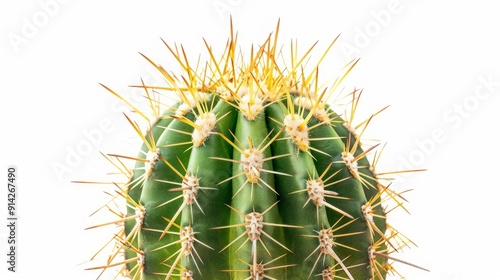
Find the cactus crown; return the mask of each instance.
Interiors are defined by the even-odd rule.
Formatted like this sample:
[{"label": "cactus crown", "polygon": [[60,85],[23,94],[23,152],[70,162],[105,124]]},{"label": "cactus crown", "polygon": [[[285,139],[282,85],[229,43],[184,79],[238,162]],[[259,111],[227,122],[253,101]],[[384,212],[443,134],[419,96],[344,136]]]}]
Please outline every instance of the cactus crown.
[{"label": "cactus crown", "polygon": [[[248,56],[238,51],[236,36],[231,25],[230,37],[222,54],[218,57],[206,41],[209,60],[202,62],[189,60],[183,46],[164,44],[182,68],[182,74],[170,72],[143,55],[164,77],[166,86],[138,85],[143,89],[151,108],[152,117],[111,89],[105,88],[128,104],[140,120],[148,124],[145,129],[126,114],[128,121],[142,140],[142,148],[136,157],[116,155],[104,155],[127,179],[125,183],[114,183],[115,193],[111,202],[104,207],[118,217],[114,220],[94,227],[115,224],[121,227],[112,238],[111,253],[104,264],[89,269],[112,270],[132,279],[384,279],[388,273],[398,274],[392,265],[394,261],[405,263],[391,254],[414,244],[386,222],[386,214],[397,208],[403,208],[404,198],[389,187],[391,179],[384,176],[396,172],[376,173],[375,167],[380,155],[376,150],[378,145],[361,144],[362,135],[373,116],[355,126],[353,117],[362,92],[356,89],[342,96],[339,86],[358,61],[354,60],[346,65],[332,84],[323,87],[319,82],[319,65],[337,39],[333,40],[317,63],[308,72],[306,65],[316,44],[299,56],[297,43],[292,43],[289,59],[277,44],[279,21],[276,30],[258,47],[252,47]],[[342,117],[334,111],[334,96],[348,99],[351,107]],[[173,91],[179,98],[176,104],[165,106],[163,100],[169,99]],[[134,168],[128,168],[128,161],[136,162]],[[367,154],[376,154],[370,162]]]}]

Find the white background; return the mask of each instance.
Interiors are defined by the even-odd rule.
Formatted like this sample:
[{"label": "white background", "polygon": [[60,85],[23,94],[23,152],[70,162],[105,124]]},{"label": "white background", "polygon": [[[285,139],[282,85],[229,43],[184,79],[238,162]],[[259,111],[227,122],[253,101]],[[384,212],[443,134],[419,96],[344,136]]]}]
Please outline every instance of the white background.
[{"label": "white background", "polygon": [[[389,221],[420,246],[397,256],[431,270],[427,273],[398,263],[395,267],[409,279],[500,279],[498,264],[500,248],[498,218],[498,198],[500,194],[498,181],[500,80],[499,6],[493,1],[441,1],[389,0],[379,1],[288,1],[243,1],[239,0],[173,1],[40,1],[1,1],[0,6],[1,136],[0,140],[2,177],[5,186],[7,164],[18,165],[18,274],[6,273],[7,227],[0,225],[0,279],[95,279],[97,273],[85,271],[87,261],[101,244],[108,239],[113,229],[82,230],[96,222],[88,215],[108,199],[102,191],[112,189],[106,186],[71,184],[72,180],[102,180],[111,168],[98,152],[135,154],[136,147],[130,147],[127,141],[135,135],[121,113],[129,111],[98,83],[103,83],[126,96],[135,96],[135,91],[127,86],[139,83],[140,76],[151,83],[162,81],[138,52],[144,53],[168,68],[172,61],[160,39],[184,44],[193,61],[204,48],[202,37],[215,46],[223,46],[228,36],[229,14],[232,14],[241,44],[260,43],[275,28],[277,20],[281,18],[280,38],[286,46],[291,39],[298,39],[304,48],[319,40],[318,53],[338,34],[342,34],[322,72],[328,78],[329,69],[336,69],[352,58],[361,57],[360,62],[344,84],[347,89],[364,88],[359,121],[386,105],[391,106],[372,121],[366,135],[388,143],[378,170],[393,170],[399,168],[424,168],[428,171],[402,177],[393,185],[398,189],[414,189],[404,196],[410,201],[405,205],[411,214],[395,213]],[[6,187],[2,187],[0,193],[0,217],[6,217]],[[92,144],[86,136],[98,131],[100,136]],[[54,170],[54,166],[65,166],[64,172]]]}]

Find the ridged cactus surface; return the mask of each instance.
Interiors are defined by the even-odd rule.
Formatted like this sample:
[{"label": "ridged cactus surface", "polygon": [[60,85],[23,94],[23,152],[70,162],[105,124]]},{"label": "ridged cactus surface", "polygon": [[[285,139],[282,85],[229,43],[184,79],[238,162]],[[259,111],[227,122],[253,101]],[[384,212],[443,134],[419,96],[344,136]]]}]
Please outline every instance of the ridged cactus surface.
[{"label": "ridged cactus surface", "polygon": [[[391,263],[398,260],[390,254],[410,245],[410,241],[386,222],[386,214],[403,205],[403,197],[389,188],[390,180],[374,170],[381,151],[377,143],[367,145],[360,140],[371,116],[355,125],[353,121],[361,90],[344,91],[340,85],[358,61],[352,61],[340,70],[338,78],[325,86],[319,80],[319,66],[324,55],[314,64],[309,60],[314,46],[299,56],[297,43],[292,43],[287,57],[277,42],[278,29],[259,45],[251,48],[247,54],[240,51],[231,27],[231,35],[225,48],[219,56],[206,41],[207,61],[189,59],[182,46],[165,44],[167,49],[179,63],[182,74],[171,72],[144,56],[165,78],[165,86],[140,85],[152,108],[152,114],[147,115],[110,88],[105,87],[128,104],[138,119],[125,116],[144,143],[137,156],[105,155],[128,178],[126,184],[115,183],[116,193],[106,208],[111,210],[116,204],[126,205],[122,212],[112,211],[117,217],[115,221],[97,226],[119,224],[120,230],[112,239],[111,253],[105,263],[90,269],[114,270],[132,279],[380,279],[385,279],[388,273],[398,275]],[[178,97],[178,103],[164,107],[174,97]],[[136,165],[130,169],[124,168],[131,160]],[[148,127],[142,127],[139,121],[146,121]],[[339,107],[340,103],[347,104],[345,108]],[[324,54],[333,46],[334,40]]]}]

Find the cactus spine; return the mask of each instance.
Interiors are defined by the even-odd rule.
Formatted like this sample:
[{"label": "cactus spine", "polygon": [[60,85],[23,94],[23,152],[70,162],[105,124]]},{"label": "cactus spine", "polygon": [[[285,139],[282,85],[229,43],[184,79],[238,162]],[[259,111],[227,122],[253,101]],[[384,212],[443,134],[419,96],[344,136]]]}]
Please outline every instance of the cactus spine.
[{"label": "cactus spine", "polygon": [[[135,157],[115,155],[105,155],[128,179],[126,183],[118,184],[113,201],[125,201],[126,206],[116,220],[96,227],[111,224],[123,225],[113,239],[112,253],[105,264],[90,268],[103,270],[114,269],[132,279],[385,279],[388,273],[397,273],[391,265],[392,261],[401,261],[391,256],[392,253],[410,245],[411,241],[392,228],[386,221],[386,213],[403,206],[403,199],[375,169],[378,153],[370,163],[367,155],[376,151],[378,145],[363,146],[360,139],[371,118],[354,127],[352,118],[362,92],[355,90],[345,95],[351,105],[350,115],[342,117],[334,112],[330,99],[358,61],[350,61],[330,87],[320,87],[318,77],[318,68],[323,56],[312,71],[306,72],[304,65],[314,47],[299,56],[296,43],[291,46],[291,60],[283,66],[281,61],[287,61],[277,45],[278,25],[274,34],[269,36],[260,47],[251,49],[249,57],[237,51],[236,37],[231,27],[231,35],[223,54],[218,58],[205,41],[209,57],[205,63],[192,64],[182,47],[166,45],[183,70],[182,75],[176,75],[144,56],[165,78],[166,86],[140,85],[149,99],[154,117],[149,117],[110,88],[105,88],[125,101],[149,125],[144,133],[138,122],[126,117],[143,142],[140,153]],[[161,91],[177,93],[180,101],[164,110]],[[136,161],[132,170],[124,168],[129,160]],[[324,53],[329,51],[336,38]],[[105,208],[112,209],[112,202]]]}]

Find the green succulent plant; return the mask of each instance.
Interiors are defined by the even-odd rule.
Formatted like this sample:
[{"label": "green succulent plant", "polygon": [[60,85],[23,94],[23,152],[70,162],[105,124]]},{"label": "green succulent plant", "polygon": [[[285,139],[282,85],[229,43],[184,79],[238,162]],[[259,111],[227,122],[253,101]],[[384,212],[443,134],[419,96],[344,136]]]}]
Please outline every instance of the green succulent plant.
[{"label": "green succulent plant", "polygon": [[[107,223],[94,226],[119,225],[120,230],[112,237],[111,253],[105,262],[89,269],[114,270],[132,279],[385,279],[388,273],[398,274],[391,263],[398,260],[392,254],[413,243],[387,223],[386,214],[404,205],[402,194],[391,190],[389,173],[377,173],[375,168],[380,156],[378,144],[370,145],[360,142],[371,117],[354,126],[354,116],[361,94],[358,89],[345,93],[339,86],[358,61],[354,59],[341,69],[338,78],[326,86],[320,85],[318,70],[321,62],[338,38],[333,41],[313,67],[307,66],[316,43],[300,56],[297,43],[292,43],[287,57],[278,43],[279,22],[276,30],[257,47],[251,47],[248,56],[238,50],[237,39],[231,24],[230,37],[221,55],[217,55],[206,41],[207,62],[189,60],[183,46],[164,44],[183,70],[180,74],[169,71],[143,55],[162,75],[166,84],[162,86],[139,85],[148,99],[152,114],[144,112],[110,88],[105,88],[128,104],[141,121],[147,121],[146,129],[126,114],[127,119],[142,140],[142,147],[137,156],[105,155],[127,179],[126,183],[113,183],[117,190],[106,209],[112,209],[116,204],[127,207],[112,211],[118,218]],[[175,104],[164,105],[171,95],[179,97]],[[128,169],[126,161],[135,161],[135,166]]]}]

